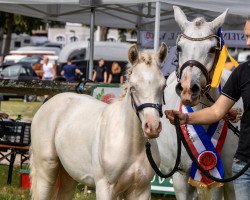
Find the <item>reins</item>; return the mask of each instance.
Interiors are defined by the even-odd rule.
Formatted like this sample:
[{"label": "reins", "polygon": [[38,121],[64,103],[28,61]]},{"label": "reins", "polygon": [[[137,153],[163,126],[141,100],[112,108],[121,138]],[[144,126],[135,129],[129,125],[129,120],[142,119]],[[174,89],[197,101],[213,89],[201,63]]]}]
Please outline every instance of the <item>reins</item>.
[{"label": "reins", "polygon": [[161,117],[163,116],[162,105],[162,104],[149,103],[145,103],[138,106],[135,101],[131,91],[130,90],[131,102],[132,105],[136,111],[136,113],[139,119],[140,119],[139,114],[139,112],[143,110],[145,108],[152,108],[156,109],[159,113],[160,118]]},{"label": "reins", "polygon": [[190,37],[184,34],[180,34],[177,39],[177,44],[181,37],[183,37],[191,41],[201,41],[206,40],[212,38],[216,38],[217,42],[217,46],[215,48],[215,56],[213,64],[211,69],[208,71],[205,66],[198,61],[196,60],[189,60],[184,63],[181,67],[177,67],[176,70],[176,74],[177,80],[179,83],[183,72],[186,67],[195,67],[199,68],[205,77],[206,79],[206,85],[203,89],[202,87],[202,94],[205,94],[210,90],[211,86],[210,86],[212,81],[210,75],[213,70],[214,70],[219,58],[220,52],[222,48],[221,43],[221,38],[218,36],[213,34],[205,37],[197,38]]}]

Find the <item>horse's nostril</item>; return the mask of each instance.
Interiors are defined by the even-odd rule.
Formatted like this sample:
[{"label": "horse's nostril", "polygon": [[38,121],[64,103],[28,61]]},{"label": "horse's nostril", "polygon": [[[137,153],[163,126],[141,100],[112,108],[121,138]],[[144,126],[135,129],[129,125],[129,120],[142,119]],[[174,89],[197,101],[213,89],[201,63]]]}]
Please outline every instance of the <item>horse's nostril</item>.
[{"label": "horse's nostril", "polygon": [[183,90],[183,86],[182,88],[181,83],[179,83],[177,84],[175,89],[177,94],[180,95]]},{"label": "horse's nostril", "polygon": [[194,84],[191,88],[192,93],[195,93],[196,94],[200,92],[200,87],[196,84]]}]

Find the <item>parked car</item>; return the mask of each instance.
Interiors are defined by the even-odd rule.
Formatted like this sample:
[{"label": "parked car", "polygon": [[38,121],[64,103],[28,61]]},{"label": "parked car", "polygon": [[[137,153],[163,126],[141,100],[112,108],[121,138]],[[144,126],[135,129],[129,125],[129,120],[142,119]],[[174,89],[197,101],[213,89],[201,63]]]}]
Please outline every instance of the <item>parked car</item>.
[{"label": "parked car", "polygon": [[[38,78],[30,63],[26,63],[22,62],[21,63],[17,63],[8,65],[4,65],[0,73],[0,79],[4,79],[21,80],[31,80],[38,79]],[[9,100],[9,98],[22,98],[28,101],[32,101],[36,100],[36,96],[34,95],[24,95],[18,94],[4,93],[2,94],[1,95],[3,100]]]},{"label": "parked car", "polygon": [[43,57],[38,55],[30,55],[32,56],[28,56],[21,58],[19,62],[31,63],[32,64],[40,63],[43,59]]}]

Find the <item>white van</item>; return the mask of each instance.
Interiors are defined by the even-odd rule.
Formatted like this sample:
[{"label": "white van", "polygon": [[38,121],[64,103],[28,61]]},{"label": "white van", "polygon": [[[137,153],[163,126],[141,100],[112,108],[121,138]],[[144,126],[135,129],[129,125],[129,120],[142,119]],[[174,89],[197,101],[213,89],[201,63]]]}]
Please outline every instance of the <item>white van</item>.
[{"label": "white van", "polygon": [[250,50],[246,50],[241,52],[238,54],[238,62],[240,63],[247,62],[245,61],[250,60]]},{"label": "white van", "polygon": [[10,51],[10,55],[5,56],[4,61],[4,63],[15,63],[19,62],[22,58],[24,58],[28,56],[36,55],[43,56],[45,55],[49,57],[49,60],[53,63],[55,63],[57,61],[60,50],[59,48],[51,47],[30,46],[25,46],[27,47],[22,47],[12,51]]},{"label": "white van", "polygon": [[[108,70],[110,70],[111,64],[115,61],[119,63],[124,70],[127,63],[128,57],[128,50],[131,45],[130,43],[114,42],[95,42],[94,45],[94,65],[96,65],[98,60],[102,57],[105,61],[105,65],[107,66]],[[84,78],[87,78],[88,73],[87,66],[88,68],[89,56],[90,50],[88,41],[76,41],[78,42],[71,43],[65,46],[64,46],[59,55],[58,62],[61,66],[65,64],[66,63],[68,58],[71,58],[72,62],[77,65],[77,66],[83,73]]]}]

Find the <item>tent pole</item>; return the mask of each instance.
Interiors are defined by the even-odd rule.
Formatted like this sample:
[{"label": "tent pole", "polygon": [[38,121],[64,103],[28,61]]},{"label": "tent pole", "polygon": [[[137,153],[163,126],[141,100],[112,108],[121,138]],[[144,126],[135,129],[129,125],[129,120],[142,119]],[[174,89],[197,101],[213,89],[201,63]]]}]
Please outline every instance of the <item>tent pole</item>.
[{"label": "tent pole", "polygon": [[[137,15],[137,23],[136,27],[137,35],[137,45],[140,49],[141,45],[141,34],[140,36],[141,32],[140,34],[141,29],[141,25],[142,17],[140,14],[138,17]],[[139,13],[142,13],[143,9],[143,5],[138,5],[138,9]]]},{"label": "tent pole", "polygon": [[91,8],[91,12],[90,29],[90,48],[89,61],[88,72],[89,70],[88,78],[91,79],[92,79],[93,69],[94,64],[93,60],[94,56],[94,33],[95,17],[95,8],[93,7]]},{"label": "tent pole", "polygon": [[159,1],[157,1],[156,4],[155,19],[155,26],[154,41],[154,52],[158,52],[157,51],[159,47],[159,43],[160,31],[160,17],[161,9],[161,5]]}]

